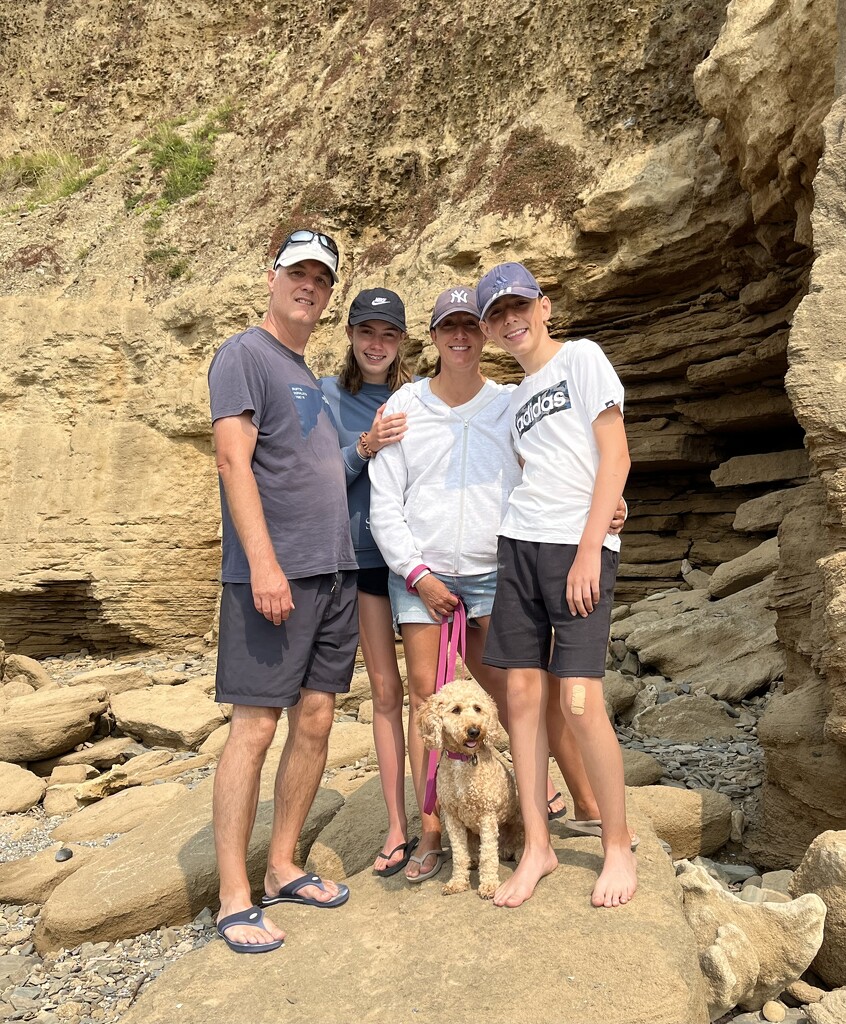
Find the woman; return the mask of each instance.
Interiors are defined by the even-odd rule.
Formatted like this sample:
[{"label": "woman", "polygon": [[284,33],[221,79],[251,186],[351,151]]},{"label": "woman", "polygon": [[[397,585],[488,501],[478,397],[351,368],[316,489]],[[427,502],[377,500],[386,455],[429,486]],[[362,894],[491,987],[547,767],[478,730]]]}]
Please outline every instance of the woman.
[{"label": "woman", "polygon": [[387,582],[388,570],[370,531],[370,485],[368,471],[373,454],[401,440],[406,430],[404,413],[383,416],[383,406],[393,392],[412,379],[399,352],[407,334],[403,300],[393,291],[378,288],[360,292],[351,305],[346,329],[349,345],[340,376],[323,378],[319,385],[334,414],[344,457],[352,535],[359,568],[358,582],[360,642],[373,696],[373,731],[382,788],[388,814],[388,835],[373,867],[377,874],[389,876],[403,869],[418,840],[408,839],[404,796],[405,742],[402,718],[403,686],[398,667]]},{"label": "woman", "polygon": [[[441,616],[450,614],[461,596],[472,626],[467,635],[467,667],[497,702],[506,729],[505,673],[481,663],[496,583],[496,533],[506,509],[508,495],[521,476],[511,442],[508,412],[509,388],[486,379],[479,370],[483,341],[473,289],[460,286],[445,291],[437,298],[429,329],[439,357],[435,375],[406,386],[389,400],[385,415],[405,414],[408,430],[402,444],[385,449],[370,467],[372,522],[375,538],[390,569],[389,588],[395,620],[401,631],[405,650],[412,717],[434,688]],[[438,873],[444,860],[439,817],[422,813],[427,758],[417,729],[410,724],[408,746],[423,833],[416,856],[411,857],[405,873],[410,881],[421,881]],[[570,785],[579,818],[595,817],[596,807],[574,746],[554,752]],[[564,813],[553,806],[560,794],[550,797],[550,817]],[[560,735],[564,718],[557,719],[549,735]]]}]

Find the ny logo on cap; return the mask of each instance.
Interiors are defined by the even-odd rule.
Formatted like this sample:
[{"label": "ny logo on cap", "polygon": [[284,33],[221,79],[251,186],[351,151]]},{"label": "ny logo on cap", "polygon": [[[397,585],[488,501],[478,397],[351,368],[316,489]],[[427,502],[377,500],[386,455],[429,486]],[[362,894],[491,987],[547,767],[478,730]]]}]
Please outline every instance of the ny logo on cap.
[{"label": "ny logo on cap", "polygon": [[464,304],[468,302],[468,292],[463,289],[455,289],[451,292],[450,301],[452,303],[458,302]]}]

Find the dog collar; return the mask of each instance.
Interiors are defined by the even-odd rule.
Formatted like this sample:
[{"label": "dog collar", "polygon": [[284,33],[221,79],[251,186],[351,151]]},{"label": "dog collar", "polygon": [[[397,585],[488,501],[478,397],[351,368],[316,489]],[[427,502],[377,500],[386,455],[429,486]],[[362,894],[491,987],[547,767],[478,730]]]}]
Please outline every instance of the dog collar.
[{"label": "dog collar", "polygon": [[445,751],[446,754],[449,759],[465,762],[471,762],[475,765],[477,762],[477,754],[469,755],[462,753],[454,753],[450,751]]}]

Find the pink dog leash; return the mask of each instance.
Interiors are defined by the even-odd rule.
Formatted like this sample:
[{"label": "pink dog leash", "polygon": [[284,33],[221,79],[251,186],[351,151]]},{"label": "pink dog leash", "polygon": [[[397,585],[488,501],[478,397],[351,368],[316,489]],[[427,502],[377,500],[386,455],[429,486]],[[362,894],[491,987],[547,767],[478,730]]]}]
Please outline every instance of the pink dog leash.
[{"label": "pink dog leash", "polygon": [[[436,693],[440,691],[446,683],[454,680],[458,653],[464,661],[466,657],[466,610],[460,598],[453,612],[451,627],[447,616],[442,617],[435,689]],[[437,751],[431,750],[429,755],[423,812],[427,814],[433,813],[437,799],[436,780],[439,756]]]}]

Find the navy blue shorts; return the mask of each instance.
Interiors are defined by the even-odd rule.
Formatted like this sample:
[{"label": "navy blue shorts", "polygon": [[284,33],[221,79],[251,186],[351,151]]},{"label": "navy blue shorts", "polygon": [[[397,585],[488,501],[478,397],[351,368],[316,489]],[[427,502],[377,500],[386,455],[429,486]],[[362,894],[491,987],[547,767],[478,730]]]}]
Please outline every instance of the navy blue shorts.
[{"label": "navy blue shorts", "polygon": [[358,637],[356,571],[348,571],[289,580],[295,607],[288,619],[277,626],[256,610],[250,584],[224,583],[221,602],[215,701],[222,703],[275,708],[292,707],[300,701],[300,688],[336,693],[348,693],[354,668]]},{"label": "navy blue shorts", "polygon": [[539,668],[559,677],[604,678],[605,665],[619,553],[603,547],[601,552],[600,601],[586,618],[570,613],[566,600],[567,577],[579,546],[518,540],[500,536],[498,544],[498,572],[496,594],[483,659],[483,663],[502,668]]}]

